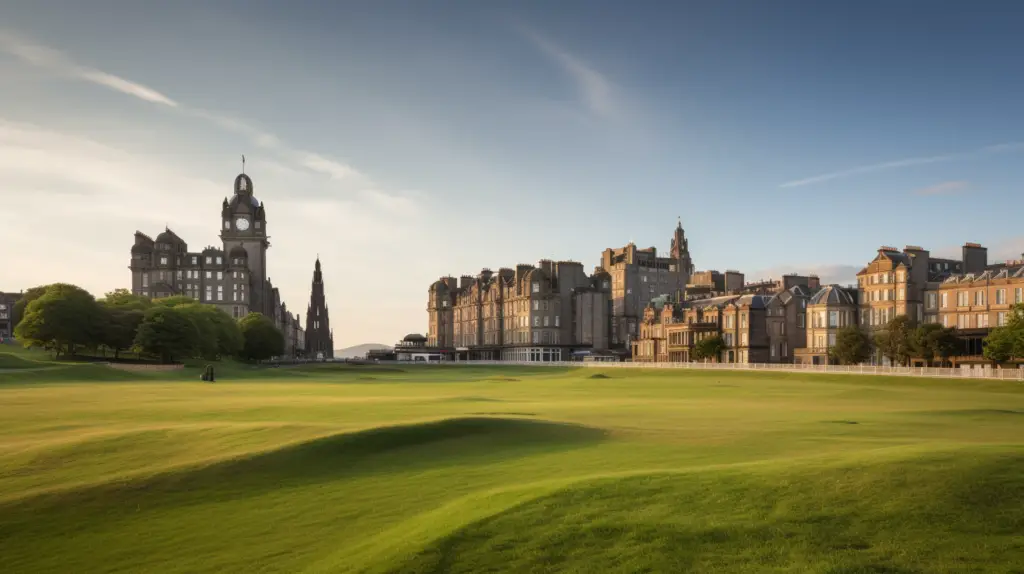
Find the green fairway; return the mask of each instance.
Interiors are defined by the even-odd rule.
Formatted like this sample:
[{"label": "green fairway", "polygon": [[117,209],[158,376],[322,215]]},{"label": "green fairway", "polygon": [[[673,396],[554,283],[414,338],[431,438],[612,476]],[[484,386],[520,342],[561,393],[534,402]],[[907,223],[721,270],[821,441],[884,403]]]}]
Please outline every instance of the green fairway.
[{"label": "green fairway", "polygon": [[198,367],[160,374],[125,373],[102,366],[55,364],[23,353],[0,360],[0,570],[7,572],[417,572],[823,572],[1024,572],[1024,384],[1009,382],[771,373],[509,367],[363,367],[324,365],[269,369],[224,365],[215,384],[200,383]]}]

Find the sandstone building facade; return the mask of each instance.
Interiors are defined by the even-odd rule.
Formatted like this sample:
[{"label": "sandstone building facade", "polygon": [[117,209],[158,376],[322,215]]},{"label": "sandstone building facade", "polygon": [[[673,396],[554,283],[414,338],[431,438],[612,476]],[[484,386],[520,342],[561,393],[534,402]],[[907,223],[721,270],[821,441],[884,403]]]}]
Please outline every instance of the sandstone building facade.
[{"label": "sandstone building facade", "polygon": [[588,275],[579,262],[542,260],[536,265],[520,264],[514,268],[502,268],[495,272],[485,269],[475,276],[443,277],[428,288],[428,330],[426,346],[449,353],[453,358],[466,359],[545,361],[569,360],[572,353],[584,349],[607,349],[609,345],[611,276],[600,268]]},{"label": "sandstone building facade", "polygon": [[254,197],[252,180],[244,173],[235,177],[232,198],[223,200],[220,216],[220,247],[209,246],[199,251],[189,251],[187,243],[168,228],[154,238],[136,230],[129,266],[132,278],[131,291],[138,295],[155,298],[184,295],[206,304],[214,305],[233,317],[240,318],[251,312],[258,312],[272,319],[285,337],[287,355],[300,353],[305,336],[299,317],[290,313],[267,274],[267,253],[270,245],[264,204]]}]

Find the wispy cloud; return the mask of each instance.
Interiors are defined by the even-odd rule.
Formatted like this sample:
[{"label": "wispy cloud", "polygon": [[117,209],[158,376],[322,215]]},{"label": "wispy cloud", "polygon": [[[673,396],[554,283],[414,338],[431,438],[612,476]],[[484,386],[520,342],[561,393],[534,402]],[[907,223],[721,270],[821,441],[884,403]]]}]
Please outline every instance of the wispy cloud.
[{"label": "wispy cloud", "polygon": [[[223,113],[188,106],[146,86],[100,70],[80,65],[60,51],[33,41],[12,32],[0,30],[0,50],[10,53],[29,65],[44,69],[64,77],[88,82],[153,103],[173,108],[178,113],[205,121],[220,128],[246,137],[253,145],[275,152],[282,159],[296,168],[324,176],[333,182],[358,183],[360,188],[351,188],[353,198],[358,197],[378,205],[383,198],[390,198],[392,202],[407,205],[413,202],[413,198],[390,194],[380,188],[368,177],[351,166],[317,153],[289,147],[280,138],[248,122]],[[368,195],[367,189],[372,189],[372,195]]]},{"label": "wispy cloud", "polygon": [[106,72],[77,64],[57,50],[36,44],[11,32],[0,30],[0,49],[34,66],[48,70],[56,74],[89,82],[113,90],[150,102],[172,107],[179,106],[174,100],[154,89]]},{"label": "wispy cloud", "polygon": [[570,78],[576,83],[586,105],[595,114],[606,117],[615,114],[615,104],[612,84],[605,76],[549,39],[528,27],[521,25],[517,27],[523,35],[563,69]]},{"label": "wispy cloud", "polygon": [[947,181],[916,190],[914,194],[926,196],[953,194],[965,190],[969,187],[969,182],[965,181]]},{"label": "wispy cloud", "polygon": [[970,151],[930,156],[914,157],[879,163],[847,169],[791,181],[780,184],[779,188],[789,188],[798,187],[820,183],[827,181],[872,173],[921,165],[940,163],[963,160],[986,155],[1024,151],[1024,143],[1011,142],[1000,144],[992,145]]}]

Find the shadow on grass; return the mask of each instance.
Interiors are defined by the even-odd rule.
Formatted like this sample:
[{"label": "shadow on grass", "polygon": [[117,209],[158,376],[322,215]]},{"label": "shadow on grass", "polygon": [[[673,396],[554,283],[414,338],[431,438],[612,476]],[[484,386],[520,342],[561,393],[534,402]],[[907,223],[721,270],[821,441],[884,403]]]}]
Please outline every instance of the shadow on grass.
[{"label": "shadow on grass", "polygon": [[141,479],[128,480],[39,495],[0,506],[0,513],[19,514],[26,518],[33,513],[75,509],[78,513],[89,506],[105,513],[131,512],[139,506],[176,505],[254,496],[267,491],[331,481],[354,475],[417,471],[457,464],[501,463],[516,457],[582,447],[604,440],[607,434],[601,429],[570,424],[513,418],[467,417],[418,424],[375,428],[358,432],[334,435],[243,458],[221,461],[205,467],[181,469]]}]

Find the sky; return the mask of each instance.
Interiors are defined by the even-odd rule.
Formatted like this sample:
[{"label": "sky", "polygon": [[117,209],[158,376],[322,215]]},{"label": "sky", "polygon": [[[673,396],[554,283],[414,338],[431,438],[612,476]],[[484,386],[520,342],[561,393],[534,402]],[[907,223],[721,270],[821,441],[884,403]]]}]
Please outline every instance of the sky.
[{"label": "sky", "polygon": [[740,269],[750,281],[791,272],[819,273],[825,282],[848,283],[881,245],[920,245],[941,256],[956,256],[963,242],[982,242],[993,261],[1022,256],[1024,242],[1019,216],[1024,175],[1024,34],[1024,3],[994,0],[979,4],[932,0],[619,2],[584,0],[498,2],[390,0],[183,0],[159,3],[128,0],[0,0],[0,290],[13,291],[57,281],[76,283],[97,295],[130,285],[129,251],[136,229],[153,236],[169,226],[195,250],[218,243],[220,206],[245,158],[256,196],[267,206],[269,275],[292,311],[306,313],[315,258],[321,258],[336,346],[394,342],[409,332],[425,332],[427,288],[435,279],[551,258],[598,265],[602,250],[632,242],[666,251],[678,217],[682,219],[697,269]]}]

